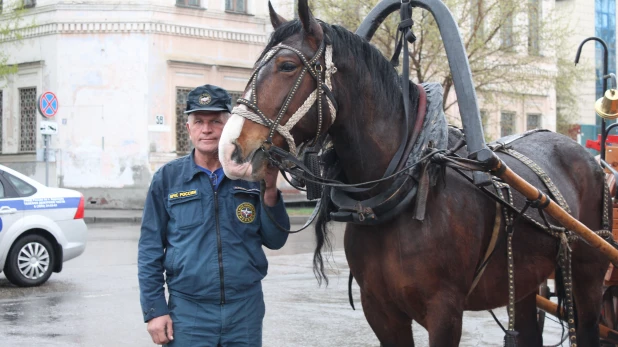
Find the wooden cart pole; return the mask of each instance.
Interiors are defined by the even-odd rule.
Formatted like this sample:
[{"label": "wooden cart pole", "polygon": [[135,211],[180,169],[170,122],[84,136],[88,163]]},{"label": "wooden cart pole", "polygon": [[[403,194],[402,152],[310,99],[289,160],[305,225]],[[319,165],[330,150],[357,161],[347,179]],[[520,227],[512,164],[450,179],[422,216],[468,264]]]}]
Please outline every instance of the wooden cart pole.
[{"label": "wooden cart pole", "polygon": [[[538,308],[558,318],[558,308],[557,304],[541,296],[537,295],[536,298],[536,304]],[[601,324],[599,324],[600,337],[614,344],[618,344],[618,332],[607,327]]]},{"label": "wooden cart pole", "polygon": [[[545,211],[560,223],[564,227],[574,232],[587,242],[591,246],[597,248],[602,254],[606,255],[613,264],[618,267],[618,250],[583,224],[571,216],[545,194],[542,194],[540,201],[541,205],[549,203],[545,209]],[[540,192],[537,188],[524,180],[514,172],[500,159],[495,169],[490,172],[500,178],[516,190],[524,195],[528,200],[538,200]]]}]

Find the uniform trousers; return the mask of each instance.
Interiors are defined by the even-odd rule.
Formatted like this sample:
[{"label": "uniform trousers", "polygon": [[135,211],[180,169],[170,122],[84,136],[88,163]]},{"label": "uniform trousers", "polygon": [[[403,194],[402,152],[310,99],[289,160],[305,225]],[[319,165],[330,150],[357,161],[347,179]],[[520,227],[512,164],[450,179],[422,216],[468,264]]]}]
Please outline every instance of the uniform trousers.
[{"label": "uniform trousers", "polygon": [[173,340],[165,346],[173,347],[262,347],[262,324],[265,313],[265,307],[262,290],[243,299],[223,304],[192,301],[178,296],[170,295],[168,304],[173,325]]}]

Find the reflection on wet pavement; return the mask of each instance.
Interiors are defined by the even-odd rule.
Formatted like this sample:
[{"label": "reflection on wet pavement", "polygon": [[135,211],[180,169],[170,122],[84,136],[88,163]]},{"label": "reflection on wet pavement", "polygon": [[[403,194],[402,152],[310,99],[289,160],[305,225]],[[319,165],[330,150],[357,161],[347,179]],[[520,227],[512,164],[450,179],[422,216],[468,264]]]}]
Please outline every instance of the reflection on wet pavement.
[{"label": "reflection on wet pavement", "polygon": [[[71,347],[75,346],[92,347],[124,346],[137,347],[153,346],[142,320],[137,279],[137,242],[139,235],[138,225],[90,225],[89,242],[83,255],[64,264],[64,270],[59,274],[54,274],[45,285],[35,288],[16,288],[0,273],[0,346],[30,347],[53,346]],[[264,347],[317,346],[380,346],[363,316],[358,287],[355,283],[352,290],[357,310],[351,310],[348,302],[347,281],[349,272],[343,250],[343,229],[341,225],[334,225],[333,252],[329,258],[328,267],[330,282],[328,286],[318,286],[312,270],[312,255],[315,242],[312,228],[291,236],[283,250],[274,251],[266,250],[269,261],[269,273],[263,283],[266,305],[263,339]],[[503,333],[487,312],[466,313],[461,346],[501,346]],[[560,327],[546,323],[545,345],[558,342]],[[427,346],[427,333],[417,323],[413,327],[417,347]],[[506,321],[506,310],[496,310],[502,322]]]}]

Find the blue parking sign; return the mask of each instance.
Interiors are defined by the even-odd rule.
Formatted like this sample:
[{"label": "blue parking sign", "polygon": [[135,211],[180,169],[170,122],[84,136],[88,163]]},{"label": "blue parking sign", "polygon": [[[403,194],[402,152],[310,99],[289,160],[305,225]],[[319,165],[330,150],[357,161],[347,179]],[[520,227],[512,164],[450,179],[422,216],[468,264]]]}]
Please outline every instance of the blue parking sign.
[{"label": "blue parking sign", "polygon": [[49,118],[55,116],[58,110],[59,105],[58,100],[55,94],[51,92],[44,92],[39,98],[37,105],[37,107],[42,116]]}]

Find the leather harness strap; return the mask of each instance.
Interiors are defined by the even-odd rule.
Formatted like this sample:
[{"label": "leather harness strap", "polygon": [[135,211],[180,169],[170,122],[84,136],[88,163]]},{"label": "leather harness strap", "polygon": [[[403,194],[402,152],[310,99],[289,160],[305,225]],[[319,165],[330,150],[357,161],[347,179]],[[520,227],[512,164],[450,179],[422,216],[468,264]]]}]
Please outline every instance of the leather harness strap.
[{"label": "leather harness strap", "polygon": [[496,215],[494,225],[490,242],[484,256],[481,267],[477,271],[477,273],[469,290],[467,296],[469,296],[476,287],[486,268],[488,263],[488,260],[492,254],[496,246],[501,225],[502,219],[502,214],[501,207],[500,203],[496,202]]},{"label": "leather harness strap", "polygon": [[[546,186],[554,200],[566,211],[570,214],[570,209],[562,194],[544,170],[533,161],[524,155],[511,148],[507,147],[508,144],[539,131],[537,130],[511,137],[505,142],[498,142],[498,145],[493,148],[494,151],[505,153],[517,159],[533,171]],[[497,211],[492,236],[483,260],[477,269],[476,274],[471,287],[468,293],[470,295],[477,285],[486,268],[488,261],[492,254],[496,246],[496,242],[501,223],[500,203],[496,203]],[[502,183],[498,183],[494,181],[494,185],[497,189],[510,187]]]}]

